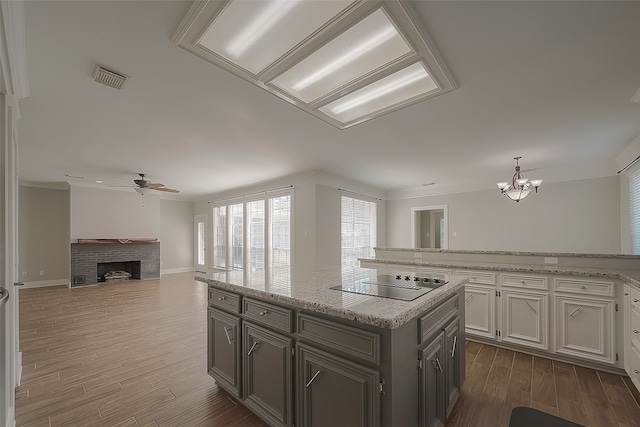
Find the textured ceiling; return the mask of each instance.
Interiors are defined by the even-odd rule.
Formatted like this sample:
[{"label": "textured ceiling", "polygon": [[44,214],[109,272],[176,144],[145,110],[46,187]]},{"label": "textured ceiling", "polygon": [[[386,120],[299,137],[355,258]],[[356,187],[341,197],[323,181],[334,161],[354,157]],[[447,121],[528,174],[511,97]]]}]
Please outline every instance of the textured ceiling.
[{"label": "textured ceiling", "polygon": [[[180,197],[196,200],[221,191],[307,170],[322,170],[381,188],[393,196],[416,193],[431,194],[494,188],[513,174],[514,156],[520,155],[523,169],[537,168],[526,176],[552,182],[614,175],[618,168],[614,158],[640,134],[640,104],[629,101],[640,86],[640,2],[426,2],[410,2],[460,86],[455,91],[341,131],[268,93],[172,45],[168,41],[192,3],[184,1],[25,1],[28,73],[30,96],[21,102],[19,138],[21,182],[48,185],[67,180],[65,174],[85,177],[84,183],[102,179],[106,186],[133,180],[138,172],[145,172],[150,180],[181,190]],[[93,82],[88,74],[94,61],[133,77],[121,92]]]}]

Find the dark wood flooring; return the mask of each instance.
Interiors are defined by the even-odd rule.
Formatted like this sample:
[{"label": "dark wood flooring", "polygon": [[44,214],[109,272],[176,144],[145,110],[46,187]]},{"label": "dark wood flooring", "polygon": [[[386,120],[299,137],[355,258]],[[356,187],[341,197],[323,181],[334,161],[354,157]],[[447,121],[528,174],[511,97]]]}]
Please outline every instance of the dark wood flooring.
[{"label": "dark wood flooring", "polygon": [[[206,285],[193,280],[193,273],[166,275],[159,280],[125,282],[77,289],[62,287],[26,289],[20,291],[20,337],[23,356],[23,376],[16,401],[18,427],[82,427],[105,426],[113,427],[266,426],[260,420],[227,394],[206,374]],[[467,379],[462,388],[462,395],[447,422],[447,427],[485,427],[507,426],[511,409],[516,406],[530,406],[574,421],[589,427],[640,427],[640,396],[627,378],[472,342],[467,342]]]}]

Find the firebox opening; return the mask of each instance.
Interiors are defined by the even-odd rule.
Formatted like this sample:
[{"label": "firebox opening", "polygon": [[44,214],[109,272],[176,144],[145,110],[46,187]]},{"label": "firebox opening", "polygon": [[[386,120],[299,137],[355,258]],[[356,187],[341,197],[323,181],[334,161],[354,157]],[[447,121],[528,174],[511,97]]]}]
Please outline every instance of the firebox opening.
[{"label": "firebox opening", "polygon": [[121,262],[117,262],[97,263],[97,281],[100,283],[109,282],[113,282],[131,279],[135,279],[139,280],[141,277],[141,261],[125,261]]}]

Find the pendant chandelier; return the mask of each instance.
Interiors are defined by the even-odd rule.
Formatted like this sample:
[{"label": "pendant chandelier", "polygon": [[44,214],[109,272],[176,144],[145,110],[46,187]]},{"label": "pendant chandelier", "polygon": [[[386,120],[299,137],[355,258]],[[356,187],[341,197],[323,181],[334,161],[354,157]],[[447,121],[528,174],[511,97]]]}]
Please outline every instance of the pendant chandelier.
[{"label": "pendant chandelier", "polygon": [[519,160],[522,157],[513,157],[516,162],[515,172],[510,183],[508,182],[499,182],[497,185],[503,195],[516,202],[524,199],[530,195],[534,190],[537,194],[538,187],[542,184],[542,180],[530,180],[524,177],[519,164]]}]

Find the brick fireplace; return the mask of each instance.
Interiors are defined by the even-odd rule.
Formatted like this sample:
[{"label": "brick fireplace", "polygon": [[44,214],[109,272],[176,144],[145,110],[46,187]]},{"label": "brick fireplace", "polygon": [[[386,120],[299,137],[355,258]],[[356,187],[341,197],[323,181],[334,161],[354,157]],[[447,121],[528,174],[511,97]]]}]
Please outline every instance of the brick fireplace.
[{"label": "brick fireplace", "polygon": [[114,265],[135,265],[132,277],[143,279],[160,278],[160,242],[144,243],[71,243],[71,286],[75,287],[98,284],[100,275],[104,276],[104,271],[98,271],[98,264],[114,263]]}]

